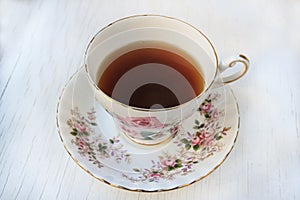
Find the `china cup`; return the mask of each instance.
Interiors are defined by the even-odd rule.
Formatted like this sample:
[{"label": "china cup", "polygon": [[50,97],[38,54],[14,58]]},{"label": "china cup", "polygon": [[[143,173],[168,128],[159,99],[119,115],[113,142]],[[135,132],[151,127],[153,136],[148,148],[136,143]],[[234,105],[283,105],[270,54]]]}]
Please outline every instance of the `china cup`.
[{"label": "china cup", "polygon": [[[101,29],[91,40],[86,50],[85,57],[85,70],[91,86],[94,90],[95,98],[113,118],[116,125],[124,135],[134,142],[144,145],[154,145],[162,143],[175,136],[181,123],[195,112],[199,107],[199,102],[203,102],[206,95],[212,88],[213,84],[228,83],[237,80],[245,74],[249,66],[249,61],[247,57],[241,54],[232,57],[223,61],[219,60],[215,49],[208,37],[199,30],[191,25],[181,20],[169,17],[157,15],[139,15],[127,17],[116,21]],[[128,105],[118,101],[106,94],[98,85],[99,80],[102,74],[107,67],[114,59],[123,54],[137,49],[148,48],[153,48],[164,49],[168,46],[175,47],[175,53],[184,57],[188,60],[192,60],[194,64],[202,74],[204,81],[204,90],[194,98],[186,102],[176,106],[156,109],[147,109]],[[236,71],[225,77],[222,73],[229,68],[235,67],[238,63],[241,67]]]}]

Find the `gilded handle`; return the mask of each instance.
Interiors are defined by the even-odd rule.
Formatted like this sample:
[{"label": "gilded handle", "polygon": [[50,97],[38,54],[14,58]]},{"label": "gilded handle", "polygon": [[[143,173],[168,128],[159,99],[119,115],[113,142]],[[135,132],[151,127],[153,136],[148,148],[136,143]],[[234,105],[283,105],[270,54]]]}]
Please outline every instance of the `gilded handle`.
[{"label": "gilded handle", "polygon": [[236,66],[236,64],[242,64],[243,66],[240,70],[232,74],[225,76],[220,75],[222,79],[224,84],[230,83],[239,79],[245,75],[249,68],[250,63],[248,58],[244,55],[243,54],[239,54],[239,55],[228,58],[220,62],[219,67],[219,69],[221,73],[225,71],[230,68],[232,68]]}]

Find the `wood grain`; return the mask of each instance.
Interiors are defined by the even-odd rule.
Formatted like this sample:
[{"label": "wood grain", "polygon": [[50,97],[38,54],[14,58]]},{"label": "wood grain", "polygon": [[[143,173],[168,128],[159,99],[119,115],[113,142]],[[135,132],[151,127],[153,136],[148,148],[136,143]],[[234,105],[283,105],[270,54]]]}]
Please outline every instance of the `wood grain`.
[{"label": "wood grain", "polygon": [[[0,171],[0,199],[138,199],[142,200],[193,199],[300,199],[300,60],[300,4],[298,0],[278,1],[264,0],[228,1],[164,0],[141,1],[135,0],[122,1],[118,0],[105,1],[55,0],[51,1],[9,0],[0,0],[0,7]],[[221,57],[225,57],[237,52],[247,54],[251,61],[251,69],[243,79],[231,85],[239,101],[241,116],[241,125],[239,137],[232,153],[222,166],[209,176],[200,182],[185,188],[169,192],[148,194],[144,193],[134,193],[112,188],[94,179],[78,167],[70,158],[64,149],[56,132],[55,119],[56,104],[62,88],[70,76],[82,65],[85,48],[90,38],[103,26],[121,17],[142,13],[156,13],[176,17],[190,22],[207,34],[213,41]]]}]

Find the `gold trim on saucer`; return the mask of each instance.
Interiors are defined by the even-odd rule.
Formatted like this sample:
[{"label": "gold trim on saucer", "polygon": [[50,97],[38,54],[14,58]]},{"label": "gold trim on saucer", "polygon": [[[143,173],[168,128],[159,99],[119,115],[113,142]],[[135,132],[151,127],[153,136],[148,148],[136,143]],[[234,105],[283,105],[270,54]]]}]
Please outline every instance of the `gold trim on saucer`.
[{"label": "gold trim on saucer", "polygon": [[70,156],[77,165],[86,172],[93,177],[100,181],[113,187],[129,191],[138,192],[152,193],[157,192],[161,192],[170,191],[185,187],[193,184],[203,179],[209,175],[213,172],[224,162],[231,152],[236,142],[239,133],[240,123],[240,112],[236,97],[233,92],[231,88],[230,87],[230,92],[231,92],[234,98],[236,105],[238,117],[238,125],[236,135],[235,137],[232,145],[222,161],[216,165],[213,169],[206,174],[199,178],[189,183],[184,184],[173,188],[168,189],[150,190],[134,189],[130,189],[126,187],[113,184],[103,179],[98,177],[81,165],[78,160],[74,157],[73,156],[71,152],[66,145],[63,139],[60,129],[58,117],[61,100],[64,93],[65,89],[74,77],[82,68],[80,68],[72,75],[63,88],[60,96],[58,100],[56,112],[56,123],[57,129],[60,139],[63,144],[64,147]]}]

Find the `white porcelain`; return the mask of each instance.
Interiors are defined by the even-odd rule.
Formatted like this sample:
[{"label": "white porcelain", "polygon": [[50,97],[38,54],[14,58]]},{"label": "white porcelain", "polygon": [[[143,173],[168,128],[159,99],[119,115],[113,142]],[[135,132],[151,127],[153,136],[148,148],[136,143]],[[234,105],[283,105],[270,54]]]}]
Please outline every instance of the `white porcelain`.
[{"label": "white porcelain", "polygon": [[[242,63],[244,67],[234,74],[224,78],[224,82],[227,83],[236,80],[245,74],[249,65],[249,61],[245,56],[241,55],[224,63],[219,63],[216,51],[212,44],[204,34],[189,24],[180,20],[164,16],[150,15],[139,15],[125,18],[112,23],[97,33],[90,42],[86,51],[85,58],[85,67],[91,86],[94,90],[95,97],[105,109],[108,112],[113,116],[116,124],[129,138],[138,143],[149,145],[158,144],[171,138],[176,134],[175,127],[180,126],[183,121],[195,113],[200,101],[202,103],[214,84],[223,85],[222,77],[219,73],[219,65],[222,72],[238,63]],[[152,47],[166,49],[170,46],[175,47],[170,50],[186,58],[196,66],[203,75],[205,80],[205,86],[204,91],[195,98],[179,106],[168,108],[154,110],[137,108],[126,105],[114,100],[108,96],[98,88],[97,83],[102,73],[110,63],[120,55],[132,50],[147,47]],[[132,94],[134,90],[125,92]]]},{"label": "white porcelain", "polygon": [[169,141],[155,146],[142,146],[135,143],[122,134],[115,124],[113,119],[99,103],[95,102],[95,94],[89,83],[88,79],[82,67],[70,80],[65,87],[58,103],[57,112],[57,123],[59,135],[66,149],[75,162],[88,173],[99,180],[112,186],[133,191],[153,192],[171,190],[189,185],[205,177],[221,165],[232,149],[237,137],[239,125],[239,114],[237,102],[231,90],[228,86],[212,89],[206,96],[204,101],[198,105],[199,110],[186,120],[179,126],[173,127],[177,135]]}]

